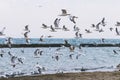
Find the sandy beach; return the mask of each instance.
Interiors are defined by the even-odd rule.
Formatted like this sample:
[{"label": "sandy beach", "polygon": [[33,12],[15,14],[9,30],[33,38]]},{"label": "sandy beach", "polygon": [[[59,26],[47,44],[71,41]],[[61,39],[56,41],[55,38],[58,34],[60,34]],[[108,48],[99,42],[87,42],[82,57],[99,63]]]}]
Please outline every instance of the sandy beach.
[{"label": "sandy beach", "polygon": [[65,73],[51,74],[44,75],[32,76],[17,77],[13,78],[0,78],[0,80],[120,80],[120,72],[116,71],[114,72],[87,72],[73,73]]}]

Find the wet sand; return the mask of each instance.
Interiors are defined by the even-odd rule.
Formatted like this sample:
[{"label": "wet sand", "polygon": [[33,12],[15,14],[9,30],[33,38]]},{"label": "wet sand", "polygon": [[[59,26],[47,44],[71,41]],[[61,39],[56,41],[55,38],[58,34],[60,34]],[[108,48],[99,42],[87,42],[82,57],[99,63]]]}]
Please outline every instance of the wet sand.
[{"label": "wet sand", "polygon": [[120,72],[116,71],[114,72],[87,72],[73,73],[65,73],[51,74],[42,75],[34,76],[26,76],[22,77],[8,78],[0,78],[0,80],[120,80]]}]

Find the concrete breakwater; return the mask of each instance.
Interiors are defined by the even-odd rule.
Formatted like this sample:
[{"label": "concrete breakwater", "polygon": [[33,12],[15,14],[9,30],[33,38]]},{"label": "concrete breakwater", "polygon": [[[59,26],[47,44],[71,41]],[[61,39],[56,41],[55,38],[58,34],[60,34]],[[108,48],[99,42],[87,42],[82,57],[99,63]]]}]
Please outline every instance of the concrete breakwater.
[{"label": "concrete breakwater", "polygon": [[[63,46],[68,47],[71,45],[69,44],[61,44],[57,43],[59,44],[11,44],[11,48],[15,48],[26,47],[59,47]],[[120,44],[90,44],[86,43],[88,44],[80,44],[81,47],[120,47]],[[0,44],[0,48],[7,48],[10,47],[6,44]]]}]

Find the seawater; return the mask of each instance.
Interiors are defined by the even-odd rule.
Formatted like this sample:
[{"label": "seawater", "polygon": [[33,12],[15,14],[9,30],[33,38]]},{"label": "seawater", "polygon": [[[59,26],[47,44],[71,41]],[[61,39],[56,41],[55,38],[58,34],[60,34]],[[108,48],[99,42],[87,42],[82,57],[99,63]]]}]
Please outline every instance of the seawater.
[{"label": "seawater", "polygon": [[[81,72],[80,69],[83,68],[91,69],[87,71],[111,71],[115,70],[116,66],[120,63],[120,48],[118,47],[82,47],[81,51],[78,47],[76,47],[74,52],[71,52],[68,47],[43,47],[29,48],[25,47],[27,48],[2,48],[0,49],[5,51],[4,52],[3,57],[0,57],[0,76],[2,76],[8,74],[10,75],[14,73],[24,73],[24,75],[32,75],[31,73],[37,72],[37,70],[35,67],[36,63],[38,62],[40,65],[45,67],[47,69],[41,73],[43,74],[51,74],[61,72]],[[44,43],[42,44],[59,43],[64,43],[64,40],[69,40],[67,41],[71,44],[78,45],[82,43],[102,43],[101,40],[102,39],[51,39],[53,38],[48,39],[44,39],[43,38],[44,42],[39,42],[39,38],[31,38],[31,44],[39,44]],[[12,67],[11,64],[11,56],[7,53],[10,51],[12,55],[17,57],[18,58],[22,58],[23,60],[23,64],[20,63],[15,66],[17,67]],[[25,42],[26,41],[22,38],[13,38],[13,43],[16,44],[24,44]],[[119,43],[120,43],[120,40],[118,39],[105,39],[105,44],[108,43],[114,44]],[[37,58],[34,56],[34,53],[36,49],[39,49],[43,51],[43,54],[40,56],[39,54]],[[56,52],[59,57],[59,58],[58,62],[54,57],[56,54]],[[5,40],[6,39],[0,39],[0,44],[3,44]],[[113,50],[114,50],[119,54],[114,54]],[[76,59],[77,54],[78,55],[80,55],[78,59]],[[71,53],[72,55],[72,59],[68,56],[70,56]],[[58,51],[57,50],[58,48],[62,48]],[[24,50],[24,53],[21,52],[21,50]],[[18,63],[17,59],[15,63]],[[1,55],[1,51],[0,53]]]},{"label": "seawater", "polygon": [[[39,41],[39,38],[30,38],[30,44],[48,44],[59,43],[57,44],[62,43],[64,43],[64,40],[67,40],[70,44],[77,45],[83,43],[102,43],[101,39],[87,39],[77,38],[69,39],[55,38],[46,38],[42,39],[45,40],[43,42]],[[12,41],[13,44],[25,44],[26,43],[24,38],[13,38]],[[109,44],[107,43],[112,44],[116,44],[120,43],[120,39],[105,39],[104,42],[104,44]],[[4,38],[0,38],[0,44],[5,44],[6,39]]]}]

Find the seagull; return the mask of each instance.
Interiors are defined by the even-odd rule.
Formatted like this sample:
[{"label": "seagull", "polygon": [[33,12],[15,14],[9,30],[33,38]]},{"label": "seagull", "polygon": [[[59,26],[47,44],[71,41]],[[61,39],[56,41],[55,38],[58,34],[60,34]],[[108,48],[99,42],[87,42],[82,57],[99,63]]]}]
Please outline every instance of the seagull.
[{"label": "seagull", "polygon": [[62,29],[65,31],[69,31],[69,29],[65,27],[65,26],[64,24]]},{"label": "seagull", "polygon": [[105,39],[103,38],[101,40],[103,44],[105,41]]},{"label": "seagull", "polygon": [[38,54],[40,50],[41,49],[36,49],[34,53],[35,56],[38,56]]},{"label": "seagull", "polygon": [[54,22],[55,29],[60,29],[59,26],[60,21],[61,19],[56,18]]},{"label": "seagull", "polygon": [[11,58],[13,56],[9,50],[8,54]]},{"label": "seagull", "polygon": [[73,28],[74,28],[74,31],[79,31],[80,30],[78,26],[77,28],[75,24]]},{"label": "seagull", "polygon": [[23,63],[22,58],[18,58],[18,60],[22,65]]},{"label": "seagull", "polygon": [[68,41],[69,40],[64,40],[65,43],[63,44],[68,45],[69,44]]},{"label": "seagull", "polygon": [[54,37],[51,35],[46,36],[49,38]]},{"label": "seagull", "polygon": [[2,49],[0,52],[0,57],[3,57],[4,52],[5,53]]},{"label": "seagull", "polygon": [[101,22],[101,23],[104,27],[106,25],[105,22],[105,18],[103,18]]},{"label": "seagull", "polygon": [[73,55],[75,54],[71,54],[69,55],[70,59],[72,59],[72,55]]},{"label": "seagull", "polygon": [[120,35],[120,33],[117,28],[118,27],[115,28],[117,35]]},{"label": "seagull", "polygon": [[50,28],[52,32],[56,32],[55,29],[55,27],[54,29],[52,25],[51,24]]},{"label": "seagull", "polygon": [[65,16],[70,15],[69,13],[68,15],[66,9],[62,9],[61,12],[62,10],[62,14],[58,16]]},{"label": "seagull", "polygon": [[6,39],[8,47],[11,48],[12,46],[12,40],[11,42],[12,38],[10,37],[7,38],[9,39]]},{"label": "seagull", "polygon": [[41,28],[47,29],[45,28],[50,28],[45,24],[43,22],[42,26],[44,26]]},{"label": "seagull", "polygon": [[80,54],[79,53],[76,57],[76,59],[80,58],[78,57],[82,55]]},{"label": "seagull", "polygon": [[24,34],[25,39],[26,38],[28,38],[28,34],[30,31],[26,32]]},{"label": "seagull", "polygon": [[86,29],[84,30],[88,33],[92,33],[90,30]]},{"label": "seagull", "polygon": [[38,61],[37,64],[35,66],[37,69],[40,75],[42,72],[43,67],[38,64]]},{"label": "seagull", "polygon": [[95,24],[91,24],[92,26],[90,27],[95,28],[96,27]]},{"label": "seagull", "polygon": [[30,40],[28,37],[28,33],[31,31],[26,32],[24,33],[24,37],[26,41],[27,44],[28,42],[29,44]]},{"label": "seagull", "polygon": [[37,54],[42,55],[43,51],[39,50],[41,49],[36,49],[34,53],[35,56],[37,56],[39,55]]},{"label": "seagull", "polygon": [[82,35],[84,34],[79,33],[79,37],[82,38]]},{"label": "seagull", "polygon": [[78,38],[78,32],[79,34],[78,30],[75,34],[76,38]]},{"label": "seagull", "polygon": [[76,38],[82,38],[82,34],[77,31],[75,34]]},{"label": "seagull", "polygon": [[43,42],[44,40],[43,39],[43,35],[42,35],[39,40],[39,41]]},{"label": "seagull", "polygon": [[75,18],[79,18],[75,16],[69,16],[70,21],[74,23],[75,24],[76,24],[75,19]]},{"label": "seagull", "polygon": [[112,27],[108,28],[111,30],[109,31],[113,31],[113,28]]},{"label": "seagull", "polygon": [[116,26],[120,26],[120,22],[117,21],[115,25]]},{"label": "seagull", "polygon": [[113,50],[114,54],[118,54],[117,51]]},{"label": "seagull", "polygon": [[30,31],[28,27],[30,25],[26,25],[24,30],[26,31]]},{"label": "seagull", "polygon": [[82,48],[81,47],[83,46],[79,45],[79,49],[81,50]]},{"label": "seagull", "polygon": [[57,55],[56,54],[55,59],[58,61],[59,60],[59,56]]},{"label": "seagull", "polygon": [[30,43],[30,39],[28,38],[25,39],[25,40],[28,45]]},{"label": "seagull", "polygon": [[104,32],[104,30],[102,29],[100,29],[99,32]]},{"label": "seagull", "polygon": [[70,50],[70,52],[74,52],[75,48],[76,47],[71,45],[69,48]]},{"label": "seagull", "polygon": [[100,21],[96,26],[96,31],[99,31],[99,27],[101,23]]},{"label": "seagull", "polygon": [[15,60],[18,58],[16,56],[12,56],[11,59],[11,63],[15,63]]},{"label": "seagull", "polygon": [[5,34],[4,33],[4,29],[5,31],[6,27],[2,27],[4,28],[0,31],[0,36],[4,36]]}]

